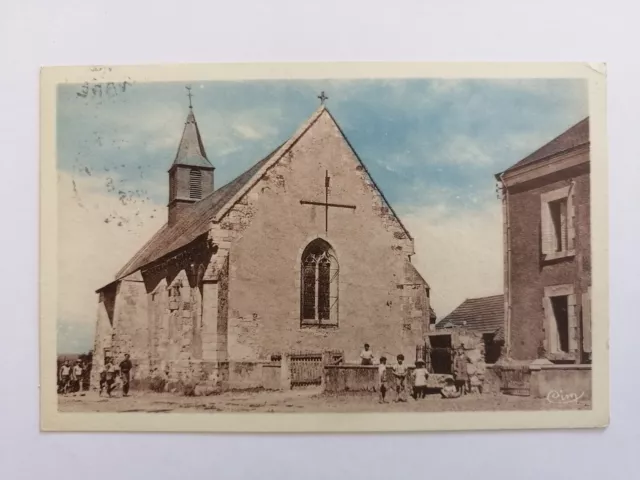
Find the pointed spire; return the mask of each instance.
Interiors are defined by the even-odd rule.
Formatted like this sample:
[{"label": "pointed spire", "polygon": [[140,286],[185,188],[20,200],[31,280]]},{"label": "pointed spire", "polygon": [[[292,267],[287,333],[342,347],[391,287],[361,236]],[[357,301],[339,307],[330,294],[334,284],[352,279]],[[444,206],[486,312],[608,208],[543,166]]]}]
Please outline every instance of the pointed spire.
[{"label": "pointed spire", "polygon": [[213,166],[208,159],[204,147],[195,117],[191,100],[191,88],[187,86],[189,101],[189,111],[182,136],[173,165],[183,165],[204,167],[213,168]]}]

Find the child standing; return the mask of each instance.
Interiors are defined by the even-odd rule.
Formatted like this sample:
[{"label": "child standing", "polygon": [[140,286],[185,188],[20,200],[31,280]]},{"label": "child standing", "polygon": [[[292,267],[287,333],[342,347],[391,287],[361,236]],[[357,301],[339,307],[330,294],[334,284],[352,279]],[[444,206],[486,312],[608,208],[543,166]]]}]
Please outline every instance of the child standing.
[{"label": "child standing", "polygon": [[467,392],[467,386],[469,378],[467,370],[467,359],[463,348],[459,348],[455,353],[454,362],[454,383],[456,387],[460,392],[461,395],[465,395]]},{"label": "child standing", "polygon": [[427,369],[425,367],[425,362],[419,359],[416,363],[416,368],[414,372],[414,376],[413,397],[417,400],[425,397],[426,394],[427,382],[429,374]]},{"label": "child standing", "polygon": [[397,357],[397,363],[394,367],[393,372],[396,379],[396,394],[397,392],[396,402],[407,402],[406,379],[408,371],[407,367],[404,363],[404,357],[401,353]]},{"label": "child standing", "polygon": [[383,355],[380,359],[380,363],[378,367],[378,383],[379,399],[379,403],[387,403],[385,399],[386,393],[388,391],[389,383],[389,375],[387,369],[386,361],[388,360]]}]

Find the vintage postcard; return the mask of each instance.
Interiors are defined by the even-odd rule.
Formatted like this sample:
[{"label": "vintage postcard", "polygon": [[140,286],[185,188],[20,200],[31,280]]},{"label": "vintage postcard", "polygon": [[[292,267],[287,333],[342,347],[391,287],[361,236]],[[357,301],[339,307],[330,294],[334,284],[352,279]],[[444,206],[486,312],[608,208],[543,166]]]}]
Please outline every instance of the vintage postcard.
[{"label": "vintage postcard", "polygon": [[42,430],[102,431],[321,432],[597,427],[608,425],[608,225],[605,69],[603,64],[264,64],[43,68],[41,75],[41,420]]}]

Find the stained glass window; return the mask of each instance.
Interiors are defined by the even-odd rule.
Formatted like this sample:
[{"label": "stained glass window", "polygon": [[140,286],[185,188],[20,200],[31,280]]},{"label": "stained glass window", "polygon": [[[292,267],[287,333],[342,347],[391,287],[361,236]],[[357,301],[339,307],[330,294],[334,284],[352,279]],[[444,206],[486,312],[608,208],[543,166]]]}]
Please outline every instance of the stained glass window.
[{"label": "stained glass window", "polygon": [[304,325],[312,325],[337,326],[338,300],[338,264],[330,245],[322,239],[317,239],[310,243],[305,250],[302,257],[301,274],[301,320]]}]

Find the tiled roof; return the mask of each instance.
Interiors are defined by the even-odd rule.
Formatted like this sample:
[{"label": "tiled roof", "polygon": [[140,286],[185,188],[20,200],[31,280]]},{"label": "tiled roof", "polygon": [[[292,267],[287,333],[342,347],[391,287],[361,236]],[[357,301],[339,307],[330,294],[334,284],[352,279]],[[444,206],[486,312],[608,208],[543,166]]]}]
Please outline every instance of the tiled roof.
[{"label": "tiled roof", "polygon": [[185,125],[176,156],[173,165],[183,165],[204,167],[212,169],[213,165],[208,161],[195,116],[192,109],[190,109]]},{"label": "tiled roof", "polygon": [[557,137],[515,164],[507,169],[505,172],[511,171],[527,165],[530,165],[552,156],[572,149],[585,144],[589,143],[589,116],[568,129]]},{"label": "tiled roof", "polygon": [[440,321],[436,326],[437,330],[454,326],[463,327],[469,330],[491,333],[495,332],[498,328],[503,326],[504,320],[504,295],[491,296],[471,299],[466,300],[452,312]]},{"label": "tiled roof", "polygon": [[149,263],[162,257],[191,242],[208,231],[211,219],[225,206],[227,202],[247,184],[258,170],[279,150],[280,146],[241,175],[196,203],[188,207],[181,215],[178,221],[171,228],[166,223],[116,275],[116,279],[123,278]]}]

